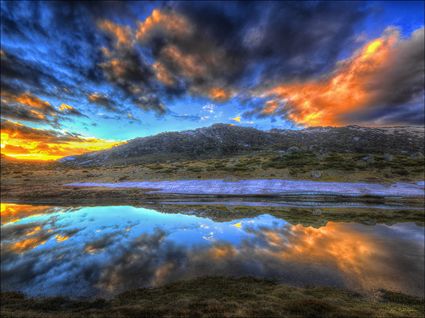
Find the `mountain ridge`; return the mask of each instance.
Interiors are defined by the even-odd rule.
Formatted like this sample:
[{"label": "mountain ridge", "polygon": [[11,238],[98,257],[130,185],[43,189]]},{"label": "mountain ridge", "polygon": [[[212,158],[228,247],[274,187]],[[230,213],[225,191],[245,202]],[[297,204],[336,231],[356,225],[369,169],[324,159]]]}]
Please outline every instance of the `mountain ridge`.
[{"label": "mountain ridge", "polygon": [[208,127],[176,132],[165,132],[151,136],[132,139],[123,144],[109,149],[76,156],[65,157],[59,160],[60,163],[80,165],[92,165],[157,162],[170,160],[191,159],[205,159],[244,154],[252,152],[269,151],[283,152],[290,151],[310,151],[318,153],[339,152],[407,154],[411,154],[424,151],[424,128],[417,126],[397,126],[372,128],[357,126],[333,127],[311,127],[298,130],[284,129],[274,129],[267,131],[259,130],[255,128],[223,124],[215,124]]}]

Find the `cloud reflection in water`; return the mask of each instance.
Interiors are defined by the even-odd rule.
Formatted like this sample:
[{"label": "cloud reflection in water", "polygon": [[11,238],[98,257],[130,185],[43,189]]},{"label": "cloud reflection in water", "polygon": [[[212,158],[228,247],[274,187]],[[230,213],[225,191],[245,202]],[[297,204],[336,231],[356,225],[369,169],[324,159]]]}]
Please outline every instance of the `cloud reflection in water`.
[{"label": "cloud reflection in water", "polygon": [[20,290],[32,295],[61,295],[77,297],[108,296],[130,289],[147,286],[157,286],[173,281],[207,275],[244,276],[248,275],[276,279],[283,282],[298,285],[328,285],[363,290],[386,288],[421,295],[424,290],[422,275],[424,268],[424,228],[409,223],[390,226],[382,225],[368,226],[359,224],[330,222],[318,229],[291,224],[282,219],[265,214],[252,218],[240,219],[228,222],[217,222],[207,218],[192,215],[161,213],[154,210],[126,206],[73,208],[46,208],[50,212],[42,214],[39,207],[23,206],[15,209],[22,209],[22,218],[5,220],[2,226],[2,257],[1,272],[2,290]]}]

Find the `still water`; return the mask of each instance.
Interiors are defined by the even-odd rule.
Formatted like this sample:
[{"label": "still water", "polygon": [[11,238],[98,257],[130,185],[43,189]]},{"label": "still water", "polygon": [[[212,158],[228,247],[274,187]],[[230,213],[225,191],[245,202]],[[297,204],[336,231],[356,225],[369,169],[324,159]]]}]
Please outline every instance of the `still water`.
[{"label": "still water", "polygon": [[108,297],[126,290],[141,287],[158,286],[173,281],[209,275],[234,276],[252,276],[272,279],[298,286],[334,286],[367,292],[382,288],[423,296],[424,288],[424,228],[413,223],[367,225],[354,223],[330,222],[317,228],[291,223],[282,218],[266,214],[232,220],[220,221],[191,214],[165,213],[149,208],[126,206],[110,206],[66,208],[60,207],[2,204],[1,247],[1,290],[21,291],[33,296]]}]

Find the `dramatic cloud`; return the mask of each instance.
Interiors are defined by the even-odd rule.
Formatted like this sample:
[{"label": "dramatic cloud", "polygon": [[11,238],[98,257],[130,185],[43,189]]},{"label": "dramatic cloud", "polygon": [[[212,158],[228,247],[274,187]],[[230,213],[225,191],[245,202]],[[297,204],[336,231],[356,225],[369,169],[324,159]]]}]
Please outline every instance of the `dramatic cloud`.
[{"label": "dramatic cloud", "polygon": [[[380,15],[364,2],[305,1],[301,2],[222,2],[218,1],[192,2],[103,2],[5,1],[0,7],[1,21],[1,118],[31,125],[78,131],[81,127],[105,135],[102,121],[108,119],[123,125],[131,122],[150,126],[176,124],[179,120],[193,123],[242,117],[239,124],[248,124],[244,117],[268,117],[285,125],[341,125],[354,123],[368,125],[403,124],[422,124],[424,119],[423,105],[424,101],[424,29],[420,28],[407,37],[401,32],[413,29],[413,24],[387,28],[382,36],[361,47],[362,41],[370,36],[372,29],[383,30],[388,24],[371,23],[369,13]],[[218,104],[225,116],[206,115],[200,108],[208,102]],[[135,124],[125,135],[135,137],[138,131]],[[98,112],[96,106],[107,112]],[[164,126],[159,131],[170,129]]]},{"label": "dramatic cloud", "polygon": [[49,123],[56,126],[59,120],[66,118],[66,115],[81,116],[85,116],[81,112],[70,105],[63,103],[56,109],[49,103],[28,92],[15,95],[5,90],[1,92],[1,113],[2,117],[17,120]]},{"label": "dramatic cloud", "polygon": [[19,159],[46,160],[58,159],[64,156],[80,154],[91,151],[101,150],[119,144],[119,142],[110,141],[101,139],[84,137],[80,135],[67,133],[62,133],[52,130],[45,130],[32,128],[13,122],[6,120],[1,120],[1,153]]},{"label": "dramatic cloud", "polygon": [[[97,91],[96,87],[102,87],[121,100],[127,98],[128,102],[147,110],[153,109],[161,113],[165,108],[154,95],[156,91],[148,85],[149,79],[145,75],[151,72],[148,67],[143,65],[143,58],[129,47],[131,38],[130,28],[108,21],[106,17],[121,15],[126,18],[132,18],[132,10],[125,4],[105,2],[94,5],[87,3],[56,3],[36,2],[18,3],[3,4],[1,9],[2,25],[2,35],[6,35],[6,41],[2,41],[1,66],[2,70],[1,87],[15,94],[29,92],[35,95],[43,95],[62,99],[64,103],[69,104],[69,100],[76,100],[80,102],[92,91]],[[103,54],[110,43],[118,51],[113,50],[113,56],[107,57]],[[10,43],[18,43],[18,49]],[[110,40],[117,41],[112,44]]]},{"label": "dramatic cloud", "polygon": [[262,2],[240,3],[235,2],[228,7],[223,9],[222,3],[211,3],[207,6],[182,3],[178,10],[189,16],[196,25],[202,35],[211,37],[217,45],[233,56],[232,62],[245,69],[259,63],[264,65],[263,78],[292,78],[296,76],[306,76],[320,72],[330,66],[336,59],[342,48],[352,40],[354,27],[366,14],[360,4],[343,2],[338,5],[328,2],[304,3],[271,3],[265,7]]},{"label": "dramatic cloud", "polygon": [[[269,99],[261,110],[261,114],[268,115],[280,114],[295,122],[305,125],[342,125],[354,122],[367,122],[381,124],[387,122],[386,118],[391,118],[388,122],[399,123],[414,122],[423,124],[424,114],[423,106],[424,88],[424,28],[416,30],[409,39],[401,39],[397,28],[388,28],[382,36],[368,43],[360,49],[351,57],[338,63],[334,71],[327,76],[312,80],[291,82],[280,84],[264,91],[260,89],[258,93],[260,97]],[[408,113],[416,113],[416,118],[405,118]],[[414,105],[408,104],[416,101]]]},{"label": "dramatic cloud", "polygon": [[106,77],[110,82],[119,87],[131,103],[144,110],[153,110],[159,113],[165,112],[165,107],[160,100],[153,86],[152,77],[153,79],[153,72],[144,59],[134,49],[121,47],[110,50],[106,48],[102,51],[106,60],[100,65]]},{"label": "dramatic cloud", "polygon": [[[335,61],[342,48],[353,40],[353,26],[365,16],[362,8],[358,5],[346,3],[340,6],[325,3],[311,4],[271,4],[264,6],[257,3],[244,4],[232,3],[225,6],[227,10],[219,3],[208,2],[200,4],[173,3],[160,9],[155,9],[145,20],[137,22],[137,27],[131,29],[126,26],[119,26],[110,21],[100,21],[99,26],[112,37],[114,44],[112,50],[104,49],[104,55],[109,58],[102,66],[109,80],[115,83],[132,96],[149,91],[158,99],[158,94],[179,94],[183,92],[205,96],[218,102],[224,102],[242,93],[251,85],[273,81],[278,79],[311,76],[329,68]],[[154,59],[154,63],[149,64],[144,61],[137,48],[147,49]],[[155,105],[154,101],[145,96],[148,100],[147,105]],[[282,41],[281,34],[286,34],[288,38]],[[166,88],[158,87],[155,79]],[[133,89],[136,84],[139,90]],[[297,15],[297,19],[289,18]]]},{"label": "dramatic cloud", "polygon": [[87,95],[87,99],[91,102],[100,105],[109,111],[117,111],[117,107],[115,106],[113,101],[107,96],[95,92]]},{"label": "dramatic cloud", "polygon": [[132,41],[132,37],[131,30],[128,26],[120,26],[110,21],[105,20],[99,22],[99,28],[100,28],[111,35],[116,41],[115,45],[118,47],[123,46],[130,46]]}]

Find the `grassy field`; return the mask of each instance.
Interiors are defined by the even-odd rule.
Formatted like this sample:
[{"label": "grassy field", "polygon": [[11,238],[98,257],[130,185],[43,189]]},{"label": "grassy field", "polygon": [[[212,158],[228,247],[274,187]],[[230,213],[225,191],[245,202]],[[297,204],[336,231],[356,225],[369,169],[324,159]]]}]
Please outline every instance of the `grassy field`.
[{"label": "grassy field", "polygon": [[162,287],[149,289],[140,289],[126,292],[110,300],[101,299],[90,301],[69,300],[62,298],[27,298],[18,293],[2,293],[1,317],[10,318],[91,317],[234,317],[396,317],[424,317],[424,300],[414,297],[394,292],[382,290],[376,292],[372,295],[363,295],[349,291],[332,288],[303,288],[291,287],[273,282],[251,278],[234,278],[209,277],[174,283]]},{"label": "grassy field", "polygon": [[144,198],[146,191],[141,190],[81,189],[63,187],[64,184],[74,182],[108,182],[154,180],[201,179],[212,179],[216,178],[228,180],[272,178],[278,178],[294,180],[305,180],[355,182],[361,181],[366,182],[391,183],[399,181],[412,182],[424,180],[424,159],[403,155],[387,157],[380,155],[333,153],[325,155],[318,155],[311,152],[300,152],[282,155],[274,153],[261,153],[227,158],[190,161],[182,161],[119,166],[97,167],[79,167],[65,166],[58,163],[2,163],[1,176],[2,200],[17,200],[36,201],[42,198],[55,201],[78,200],[82,202],[98,199],[116,200],[121,199],[128,200]]}]

